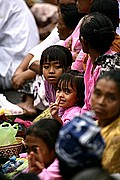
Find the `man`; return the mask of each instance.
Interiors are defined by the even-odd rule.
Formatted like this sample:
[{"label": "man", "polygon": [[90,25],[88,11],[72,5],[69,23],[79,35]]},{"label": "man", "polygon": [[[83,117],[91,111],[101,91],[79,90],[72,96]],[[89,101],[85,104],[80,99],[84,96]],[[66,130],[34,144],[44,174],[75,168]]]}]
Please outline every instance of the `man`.
[{"label": "man", "polygon": [[0,0],[0,89],[7,89],[11,88],[11,78],[14,72],[23,59],[30,49],[39,43],[39,36],[37,26],[35,22],[35,20],[31,12],[24,1],[22,0]]}]

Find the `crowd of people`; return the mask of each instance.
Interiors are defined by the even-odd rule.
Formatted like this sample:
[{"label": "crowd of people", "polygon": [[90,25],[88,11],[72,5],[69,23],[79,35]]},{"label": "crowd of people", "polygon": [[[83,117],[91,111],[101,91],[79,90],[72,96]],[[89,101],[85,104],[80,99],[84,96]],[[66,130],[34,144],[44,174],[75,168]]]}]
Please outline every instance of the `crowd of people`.
[{"label": "crowd of people", "polygon": [[[4,14],[0,17],[4,20],[0,21],[1,27],[1,33],[0,37],[1,46],[0,50],[1,54],[1,59],[0,88],[5,89],[12,88],[23,93],[24,97],[18,106],[27,113],[25,114],[36,115],[37,119],[33,119],[33,123],[27,128],[24,143],[26,155],[28,159],[28,167],[21,173],[12,178],[15,180],[28,179],[45,180],[110,180],[120,180],[120,26],[120,1],[116,0],[58,0],[53,2],[57,8],[58,14],[58,18],[56,26],[46,39],[40,42],[37,28],[34,17],[32,13],[23,0],[9,1],[2,0],[0,3]],[[42,112],[38,117],[37,110],[41,110]],[[21,10],[16,4],[21,2]],[[30,14],[30,22],[24,18],[28,18]],[[28,33],[23,31],[28,27]],[[20,15],[19,20],[16,18]],[[14,33],[10,36],[10,32]],[[12,19],[15,15],[15,20]]]}]

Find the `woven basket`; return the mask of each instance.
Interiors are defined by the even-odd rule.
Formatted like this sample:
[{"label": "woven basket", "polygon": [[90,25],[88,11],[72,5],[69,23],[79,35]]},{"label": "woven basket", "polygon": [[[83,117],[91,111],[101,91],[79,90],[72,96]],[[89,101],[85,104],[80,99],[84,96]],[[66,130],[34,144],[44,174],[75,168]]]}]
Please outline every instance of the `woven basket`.
[{"label": "woven basket", "polygon": [[16,142],[13,144],[5,146],[1,146],[0,149],[0,153],[2,156],[2,158],[9,158],[13,156],[14,155],[17,157],[19,157],[19,154],[22,150],[23,146],[22,142],[23,138],[19,137],[16,137]]}]

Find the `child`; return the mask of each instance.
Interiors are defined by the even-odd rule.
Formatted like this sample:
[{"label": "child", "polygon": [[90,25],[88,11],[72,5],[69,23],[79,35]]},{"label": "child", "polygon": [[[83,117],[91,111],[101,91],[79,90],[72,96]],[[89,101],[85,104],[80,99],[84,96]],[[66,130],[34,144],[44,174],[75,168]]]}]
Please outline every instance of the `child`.
[{"label": "child", "polygon": [[[36,107],[43,110],[47,107],[50,102],[55,100],[55,86],[56,82],[60,75],[64,72],[71,66],[72,62],[72,55],[70,51],[66,48],[62,46],[58,45],[54,45],[49,47],[44,50],[41,56],[40,65],[40,74],[41,76],[37,75],[36,80],[33,85],[34,98],[30,96],[28,98],[26,101],[26,103],[22,103],[18,105],[32,114],[36,114]],[[34,102],[34,108],[33,105],[33,100]],[[44,79],[45,77],[45,81],[44,83]],[[44,78],[42,77],[43,74]]]},{"label": "child", "polygon": [[54,119],[43,119],[41,120],[36,122],[27,129],[25,141],[26,152],[28,153],[28,169],[27,169],[23,172],[35,173],[39,175],[37,176],[41,179],[39,180],[56,180],[61,179],[61,176],[59,174],[58,163],[56,159],[55,150],[55,143],[58,136],[58,133],[61,127],[61,123],[60,123]]},{"label": "child", "polygon": [[[80,113],[81,111],[81,109],[84,103],[84,82],[83,75],[77,71],[75,70],[71,70],[61,75],[59,79],[57,84],[56,99],[55,103],[51,103],[50,105],[50,109],[52,117],[53,117],[62,123],[65,124],[69,121],[74,117],[76,113]],[[58,113],[59,107],[65,109],[63,114],[61,118],[59,117]]]},{"label": "child", "polygon": [[69,69],[72,63],[72,55],[70,51],[66,48],[62,46],[58,45],[53,45],[44,50],[41,56],[40,67],[40,75],[43,75],[45,79],[45,93],[48,103],[55,102],[55,98],[56,88],[57,81],[62,73],[63,73],[68,69]]},{"label": "child", "polygon": [[84,52],[88,54],[90,56],[87,62],[86,69],[84,76],[85,90],[85,103],[83,108],[82,109],[82,113],[88,110],[91,110],[91,104],[90,102],[91,94],[94,88],[94,85],[100,73],[101,66],[97,65],[95,65],[96,60],[100,55],[107,54],[113,54],[116,52],[113,52],[110,48],[115,36],[114,28],[109,18],[104,15],[97,12],[96,12],[85,16],[82,22],[80,30],[80,39],[82,46]]},{"label": "child", "polygon": [[103,74],[98,80],[95,86],[91,99],[92,104],[92,108],[94,111],[98,120],[99,127],[100,125],[101,127],[101,134],[103,137],[105,141],[106,145],[103,155],[102,163],[104,168],[108,170],[111,173],[120,173],[120,71],[115,70],[111,70],[109,71],[103,73]]}]

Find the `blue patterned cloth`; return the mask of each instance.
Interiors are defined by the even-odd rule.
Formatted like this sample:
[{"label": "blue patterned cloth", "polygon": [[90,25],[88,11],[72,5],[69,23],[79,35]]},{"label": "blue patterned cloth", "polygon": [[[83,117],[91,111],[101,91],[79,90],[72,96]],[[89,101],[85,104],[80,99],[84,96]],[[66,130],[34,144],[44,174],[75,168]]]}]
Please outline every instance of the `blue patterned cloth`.
[{"label": "blue patterned cloth", "polygon": [[102,155],[105,145],[103,140],[100,134],[100,129],[96,124],[92,117],[91,118],[91,113],[87,113],[83,115],[80,115],[76,117],[71,121],[62,127],[62,129],[60,130],[58,139],[56,143],[56,151],[58,158],[65,162],[70,166],[72,167],[78,166],[78,165],[82,167],[83,165],[85,168],[85,164],[90,164],[95,160],[101,160]]}]

